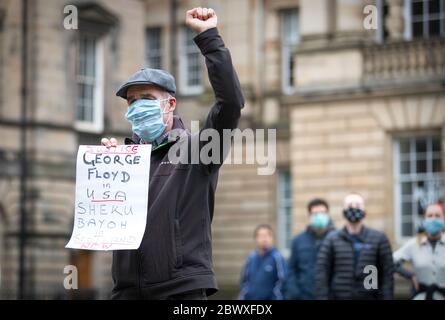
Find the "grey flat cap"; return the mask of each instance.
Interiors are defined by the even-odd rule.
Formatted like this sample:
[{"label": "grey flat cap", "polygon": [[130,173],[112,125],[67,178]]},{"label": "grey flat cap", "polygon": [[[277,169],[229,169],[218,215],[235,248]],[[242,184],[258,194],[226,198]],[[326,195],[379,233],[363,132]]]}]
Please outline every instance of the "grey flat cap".
[{"label": "grey flat cap", "polygon": [[117,91],[115,95],[127,99],[127,90],[130,86],[135,85],[153,84],[159,86],[173,95],[175,95],[176,91],[175,79],[171,74],[163,70],[159,69],[143,68],[135,73],[129,77],[127,81],[123,83]]}]

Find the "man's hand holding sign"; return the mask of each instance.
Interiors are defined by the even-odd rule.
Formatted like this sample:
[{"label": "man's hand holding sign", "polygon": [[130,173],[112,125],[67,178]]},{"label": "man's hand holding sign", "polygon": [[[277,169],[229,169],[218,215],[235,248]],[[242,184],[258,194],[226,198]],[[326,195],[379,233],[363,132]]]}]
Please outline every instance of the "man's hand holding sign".
[{"label": "man's hand holding sign", "polygon": [[130,145],[128,146],[115,146],[110,148],[99,146],[80,146],[78,152],[76,174],[76,191],[75,214],[73,233],[70,241],[66,247],[79,249],[100,250],[137,249],[144,235],[147,211],[147,201],[151,145]]},{"label": "man's hand holding sign", "polygon": [[[103,250],[123,249],[113,251],[113,263],[112,270],[114,285],[112,297],[116,299],[204,299],[218,289],[213,272],[211,250],[211,223],[213,216],[214,198],[221,161],[210,163],[176,163],[169,158],[169,150],[178,145],[189,144],[199,141],[199,149],[207,144],[200,139],[203,130],[209,129],[222,135],[224,129],[233,129],[237,127],[244,101],[238,78],[233,67],[230,54],[217,30],[217,16],[213,9],[195,8],[186,12],[186,25],[198,34],[193,40],[205,58],[210,82],[214,91],[215,101],[200,132],[195,134],[188,133],[179,117],[173,115],[176,105],[176,87],[174,77],[164,70],[145,68],[135,72],[118,90],[116,95],[127,101],[128,109],[125,117],[132,124],[133,137],[125,139],[125,146],[119,146],[115,138],[102,138],[102,147],[81,146],[78,153],[76,195],[76,213],[74,231],[69,246]],[[100,233],[99,226],[109,227],[106,222],[87,225],[89,220],[80,220],[94,203],[93,218],[100,219],[101,213],[117,211],[116,229],[108,230],[112,245],[96,244],[91,238]],[[137,146],[137,151],[132,159],[119,152]],[[108,203],[108,207],[100,207],[104,203]],[[94,186],[94,196],[90,193]],[[126,207],[118,210],[125,203]]]}]

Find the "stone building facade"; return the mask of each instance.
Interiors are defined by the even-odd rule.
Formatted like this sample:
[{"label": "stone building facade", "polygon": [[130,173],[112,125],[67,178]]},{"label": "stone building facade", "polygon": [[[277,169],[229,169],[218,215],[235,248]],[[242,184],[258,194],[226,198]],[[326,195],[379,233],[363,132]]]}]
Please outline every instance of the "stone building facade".
[{"label": "stone building facade", "polygon": [[[444,21],[434,19],[444,13],[445,8],[436,1],[405,1],[399,0],[377,1],[302,1],[300,2],[301,40],[295,52],[295,69],[296,89],[294,95],[286,97],[286,102],[290,107],[290,151],[293,192],[294,228],[300,231],[304,226],[304,207],[308,200],[322,194],[332,205],[331,211],[336,221],[341,221],[341,200],[347,192],[353,190],[363,194],[367,202],[367,224],[386,232],[395,250],[417,231],[422,214],[427,204],[443,200],[443,173],[445,104],[444,77],[445,37]],[[364,28],[364,6],[372,3],[377,7],[378,30]],[[396,294],[404,295],[403,283],[398,282]],[[314,17],[325,17],[323,24]]]},{"label": "stone building facade", "polygon": [[[75,155],[79,144],[97,144],[102,136],[115,136],[121,143],[131,130],[123,117],[127,104],[114,96],[114,89],[131,74],[143,66],[165,68],[176,76],[178,89],[178,113],[189,128],[192,120],[204,120],[213,98],[203,61],[191,40],[193,36],[184,26],[185,10],[195,6],[210,6],[218,13],[218,27],[230,51],[246,97],[246,105],[242,115],[241,128],[277,129],[277,169],[273,175],[257,175],[257,165],[227,165],[221,170],[216,199],[213,227],[213,250],[215,270],[221,289],[220,298],[236,298],[239,275],[246,256],[253,247],[252,231],[258,223],[270,223],[276,231],[276,245],[285,252],[293,234],[302,230],[307,222],[305,204],[313,197],[323,196],[330,202],[336,225],[341,227],[341,204],[343,196],[351,190],[363,193],[368,203],[368,225],[386,231],[396,249],[414,230],[424,203],[441,199],[443,174],[443,125],[445,120],[444,81],[445,21],[439,19],[439,30],[434,16],[423,12],[424,1],[382,0],[169,0],[94,0],[88,1],[28,0],[28,33],[27,120],[27,174],[26,290],[29,297],[65,297],[63,267],[69,264],[78,265],[81,294],[107,299],[111,286],[110,253],[68,250],[64,248],[72,228],[75,181]],[[17,294],[20,223],[20,181],[22,78],[22,1],[0,1],[0,252],[0,294],[13,299]],[[64,7],[74,5],[78,9],[79,29],[64,29]],[[374,5],[377,10],[378,29],[367,30],[363,25],[365,5]],[[443,3],[436,9],[444,15]]]}]

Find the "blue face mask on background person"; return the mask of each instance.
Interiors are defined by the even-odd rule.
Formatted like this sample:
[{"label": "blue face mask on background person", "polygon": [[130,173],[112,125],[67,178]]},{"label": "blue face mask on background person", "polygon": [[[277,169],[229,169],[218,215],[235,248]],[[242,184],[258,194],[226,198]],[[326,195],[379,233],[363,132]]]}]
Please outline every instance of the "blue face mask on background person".
[{"label": "blue face mask on background person", "polygon": [[431,218],[426,218],[423,222],[423,226],[426,232],[430,235],[436,234],[440,232],[441,230],[445,228],[445,223],[443,219]]},{"label": "blue face mask on background person", "polygon": [[169,99],[158,100],[138,99],[130,105],[125,116],[128,121],[132,124],[132,131],[144,140],[152,142],[161,136],[166,127],[166,125],[163,120],[163,115],[166,111],[161,111],[161,102]]},{"label": "blue face mask on background person", "polygon": [[322,212],[312,213],[310,220],[310,226],[315,229],[323,229],[327,227],[330,219],[327,213]]}]

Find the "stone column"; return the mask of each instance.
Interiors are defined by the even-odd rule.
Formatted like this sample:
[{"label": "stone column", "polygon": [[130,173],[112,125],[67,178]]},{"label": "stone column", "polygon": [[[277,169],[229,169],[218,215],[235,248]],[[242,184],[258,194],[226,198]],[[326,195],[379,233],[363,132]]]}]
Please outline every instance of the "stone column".
[{"label": "stone column", "polygon": [[389,10],[388,15],[384,22],[389,34],[389,38],[394,40],[403,39],[404,35],[404,0],[387,0],[388,2]]}]

